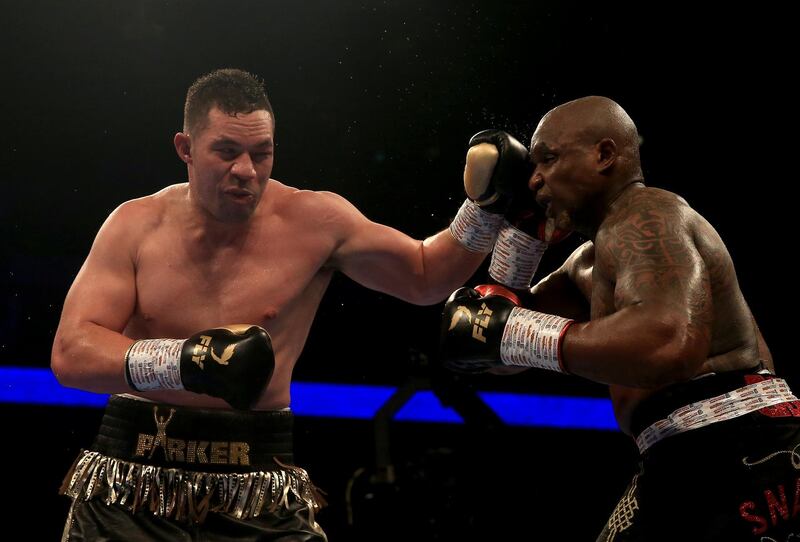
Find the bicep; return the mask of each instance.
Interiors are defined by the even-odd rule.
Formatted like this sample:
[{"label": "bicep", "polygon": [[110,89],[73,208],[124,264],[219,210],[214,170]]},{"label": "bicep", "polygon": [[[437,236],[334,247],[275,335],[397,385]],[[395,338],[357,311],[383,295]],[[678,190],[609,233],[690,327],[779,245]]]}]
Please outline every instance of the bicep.
[{"label": "bicep", "polygon": [[685,328],[687,339],[710,343],[712,312],[711,287],[707,267],[695,243],[689,227],[678,218],[669,221],[669,216],[663,215],[661,220],[652,220],[640,223],[632,221],[620,227],[597,249],[602,251],[604,264],[599,271],[609,273],[614,287],[614,308],[617,312],[632,308],[649,319]]},{"label": "bicep", "polygon": [[332,201],[338,216],[336,224],[332,229],[341,232],[331,259],[331,265],[362,285],[412,303],[426,305],[442,301],[456,288],[462,285],[485,258],[485,254],[470,252],[454,239],[448,230],[443,230],[423,240],[417,240],[393,228],[370,221],[344,199],[336,197]]},{"label": "bicep", "polygon": [[395,229],[369,220],[353,207],[343,219],[344,234],[332,257],[332,262],[335,267],[360,284],[372,289],[392,294],[396,294],[394,286],[408,281],[410,277],[423,275],[422,243]]}]

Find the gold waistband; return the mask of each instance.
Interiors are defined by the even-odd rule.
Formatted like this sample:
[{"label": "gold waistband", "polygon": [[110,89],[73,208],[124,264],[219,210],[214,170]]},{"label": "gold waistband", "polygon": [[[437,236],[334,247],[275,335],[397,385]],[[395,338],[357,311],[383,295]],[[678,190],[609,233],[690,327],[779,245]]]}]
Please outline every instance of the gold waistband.
[{"label": "gold waistband", "polygon": [[145,509],[156,515],[182,521],[204,522],[208,512],[220,513],[239,518],[250,518],[287,506],[290,497],[308,505],[311,524],[315,524],[314,513],[326,504],[304,469],[280,463],[281,469],[243,473],[225,473],[197,472],[124,461],[88,450],[81,453],[64,479],[60,493],[75,499],[103,498],[106,503],[123,506],[133,513]]}]

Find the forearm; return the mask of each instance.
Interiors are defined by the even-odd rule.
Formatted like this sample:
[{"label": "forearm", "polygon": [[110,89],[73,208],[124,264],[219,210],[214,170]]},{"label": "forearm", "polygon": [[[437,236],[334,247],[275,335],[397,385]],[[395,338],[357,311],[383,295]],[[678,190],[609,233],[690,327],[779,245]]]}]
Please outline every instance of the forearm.
[{"label": "forearm", "polygon": [[130,390],[125,378],[125,354],[134,341],[116,332],[91,322],[82,322],[59,330],[56,335],[52,352],[51,367],[58,381],[65,386],[98,393],[122,393]]},{"label": "forearm", "polygon": [[468,250],[461,244],[455,240],[448,230],[444,230],[428,238],[421,243],[420,254],[422,265],[421,287],[418,294],[417,303],[423,305],[435,304],[444,300],[451,294],[453,290],[463,285],[474,273],[486,257],[486,253],[475,252]]},{"label": "forearm", "polygon": [[568,372],[597,382],[643,388],[651,388],[691,378],[706,358],[707,346],[703,341],[687,332],[688,327],[685,321],[668,313],[653,314],[640,307],[628,307],[618,312],[589,322],[571,324],[564,336],[562,350],[564,366]]}]

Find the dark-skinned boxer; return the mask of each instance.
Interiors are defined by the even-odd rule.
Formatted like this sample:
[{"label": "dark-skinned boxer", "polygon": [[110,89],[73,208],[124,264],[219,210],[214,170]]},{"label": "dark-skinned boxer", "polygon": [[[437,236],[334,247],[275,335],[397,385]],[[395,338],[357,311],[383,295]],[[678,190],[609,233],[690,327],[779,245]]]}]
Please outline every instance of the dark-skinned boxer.
[{"label": "dark-skinned boxer", "polygon": [[[562,104],[543,116],[531,140],[529,187],[543,213],[556,229],[576,232],[588,239],[556,270],[528,290],[511,292],[498,285],[457,289],[446,303],[442,323],[442,353],[445,364],[456,371],[475,372],[531,368],[562,372],[607,384],[620,428],[632,436],[641,454],[638,471],[597,540],[602,541],[722,540],[783,541],[800,537],[800,404],[784,380],[775,376],[772,359],[740,289],[730,255],[716,230],[681,197],[666,191],[645,186],[640,163],[638,131],[627,113],[611,99],[593,96]],[[508,286],[524,289],[524,279]]]}]

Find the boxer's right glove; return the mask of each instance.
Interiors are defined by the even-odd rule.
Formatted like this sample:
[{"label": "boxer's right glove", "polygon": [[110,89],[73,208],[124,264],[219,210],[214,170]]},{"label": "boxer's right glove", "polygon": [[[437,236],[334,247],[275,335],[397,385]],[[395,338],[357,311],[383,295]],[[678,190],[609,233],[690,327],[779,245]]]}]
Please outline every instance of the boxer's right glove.
[{"label": "boxer's right glove", "polygon": [[442,321],[440,350],[442,362],[445,367],[457,372],[478,373],[492,368],[507,366],[536,367],[566,373],[562,360],[561,349],[564,334],[572,321],[558,316],[527,310],[518,306],[519,301],[513,293],[499,285],[484,285],[473,288],[460,288],[453,293],[445,304]]},{"label": "boxer's right glove", "polygon": [[524,145],[507,133],[499,130],[484,130],[470,138],[464,173],[464,187],[468,198],[461,207],[450,228],[452,235],[469,250],[476,252],[489,252],[494,244],[498,231],[503,222],[503,215],[509,208],[515,194],[520,193],[527,185],[532,169],[527,150]]},{"label": "boxer's right glove", "polygon": [[126,353],[126,378],[130,387],[138,391],[146,391],[162,389],[182,389],[221,398],[237,409],[249,409],[254,406],[272,376],[275,364],[270,335],[263,328],[253,325],[233,325],[199,332],[186,339],[145,339],[134,342]]}]

